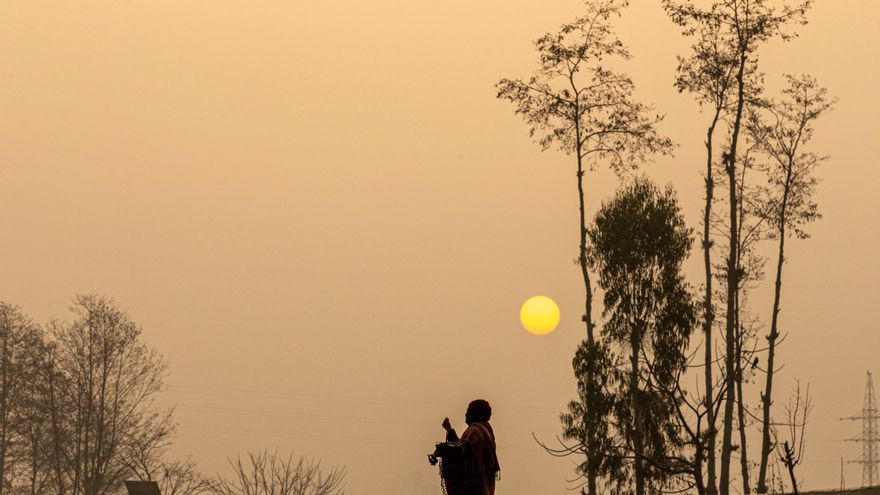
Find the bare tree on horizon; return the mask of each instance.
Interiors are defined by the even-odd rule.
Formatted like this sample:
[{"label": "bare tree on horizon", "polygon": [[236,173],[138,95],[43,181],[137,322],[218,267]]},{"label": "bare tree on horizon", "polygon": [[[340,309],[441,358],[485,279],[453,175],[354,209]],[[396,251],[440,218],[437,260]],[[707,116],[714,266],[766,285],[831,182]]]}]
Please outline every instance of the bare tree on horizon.
[{"label": "bare tree on horizon", "polygon": [[287,457],[279,456],[277,452],[264,450],[254,453],[250,453],[244,458],[240,455],[228,461],[234,473],[228,478],[218,476],[214,482],[212,491],[217,495],[344,495],[344,481],[347,471],[343,468],[323,469],[319,462],[300,457],[295,459],[292,452]]},{"label": "bare tree on horizon", "polygon": [[[798,495],[799,488],[794,469],[801,464],[805,451],[805,434],[808,421],[813,408],[812,397],[809,390],[809,384],[802,393],[800,383],[797,382],[786,406],[787,421],[783,424],[788,428],[788,438],[784,440],[781,446],[783,451],[779,453],[779,459],[785,467],[789,475],[793,495]],[[774,430],[774,441],[778,444],[777,434]]]},{"label": "bare tree on horizon", "polygon": [[167,366],[159,354],[140,341],[140,327],[110,299],[93,295],[80,295],[73,298],[74,319],[68,322],[54,321],[50,326],[55,343],[51,361],[57,372],[51,384],[48,401],[52,418],[54,473],[58,486],[58,495],[107,495],[118,490],[123,480],[131,474],[130,463],[124,459],[131,450],[165,443],[172,433],[171,411],[163,411],[154,404],[155,397],[162,389]]}]

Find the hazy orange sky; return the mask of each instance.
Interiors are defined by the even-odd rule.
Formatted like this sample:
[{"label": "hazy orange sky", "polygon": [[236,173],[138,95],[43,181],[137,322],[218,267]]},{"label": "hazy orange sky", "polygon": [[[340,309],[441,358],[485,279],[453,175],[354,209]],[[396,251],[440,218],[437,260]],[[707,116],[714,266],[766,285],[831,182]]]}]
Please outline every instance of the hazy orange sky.
[{"label": "hazy orange sky", "polygon": [[[493,85],[499,78],[526,75],[535,65],[532,39],[579,14],[578,0],[512,1],[172,1],[58,2],[27,0],[0,5],[0,230],[0,298],[20,305],[38,321],[65,316],[71,295],[90,291],[113,296],[144,327],[144,339],[168,358],[172,369],[163,403],[176,405],[180,432],[172,455],[195,457],[207,474],[225,471],[225,458],[242,451],[276,447],[348,467],[350,493],[373,494],[437,492],[438,477],[424,457],[441,437],[440,421],[448,414],[461,429],[466,401],[481,396],[494,404],[504,494],[564,493],[573,464],[544,454],[530,435],[550,439],[558,430],[558,414],[575,391],[569,362],[584,330],[578,316],[583,294],[576,265],[577,203],[573,163],[558,152],[541,153],[510,106],[495,99]],[[859,432],[860,425],[837,420],[861,408],[866,370],[878,371],[877,280],[880,273],[876,151],[880,4],[872,0],[818,1],[799,39],[761,52],[771,91],[786,72],[809,72],[841,99],[835,111],[819,122],[811,150],[833,157],[820,170],[819,202],[824,219],[810,228],[813,239],[790,243],[780,325],[791,335],[781,348],[780,407],[795,377],[810,384],[816,402],[803,474],[806,488],[838,487],[840,458],[856,459],[861,447],[840,441]],[[699,222],[704,115],[672,86],[676,57],[688,47],[655,1],[634,0],[618,30],[636,58],[621,67],[634,77],[640,97],[668,115],[661,129],[681,145],[676,155],[645,168],[654,179],[677,187],[690,223]],[[564,315],[560,328],[548,337],[531,337],[518,326],[518,305],[535,293],[557,299]],[[587,176],[589,213],[616,188],[616,178],[603,171]],[[766,319],[773,301],[768,284],[753,294],[753,308]],[[846,466],[847,485],[860,484],[860,466]],[[697,259],[687,268],[693,284],[702,278]]]}]

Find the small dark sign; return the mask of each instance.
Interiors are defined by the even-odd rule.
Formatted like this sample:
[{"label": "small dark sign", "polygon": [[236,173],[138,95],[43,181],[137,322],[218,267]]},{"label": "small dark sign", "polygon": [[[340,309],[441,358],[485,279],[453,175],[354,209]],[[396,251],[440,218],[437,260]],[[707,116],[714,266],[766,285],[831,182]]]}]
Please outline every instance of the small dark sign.
[{"label": "small dark sign", "polygon": [[156,481],[130,481],[126,480],[125,485],[129,495],[161,495],[158,485]]}]

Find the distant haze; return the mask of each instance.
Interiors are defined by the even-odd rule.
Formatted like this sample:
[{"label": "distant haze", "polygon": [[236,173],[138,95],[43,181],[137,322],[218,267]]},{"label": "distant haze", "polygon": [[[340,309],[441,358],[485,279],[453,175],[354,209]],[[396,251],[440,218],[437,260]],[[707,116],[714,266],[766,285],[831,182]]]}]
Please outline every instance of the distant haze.
[{"label": "distant haze", "polygon": [[[565,493],[573,464],[544,454],[531,435],[550,441],[559,431],[558,414],[575,394],[570,360],[583,336],[581,282],[577,266],[577,200],[572,159],[555,152],[541,153],[510,106],[495,99],[493,85],[499,78],[527,75],[536,64],[532,40],[578,14],[579,1],[450,1],[377,0],[48,2],[34,0],[3,3],[0,36],[0,299],[14,302],[40,321],[65,316],[71,295],[92,291],[114,297],[144,328],[143,338],[169,359],[172,369],[162,403],[176,406],[180,432],[172,455],[195,457],[206,474],[226,471],[225,457],[262,448],[289,450],[348,468],[351,494],[438,493],[438,477],[424,456],[441,437],[444,415],[461,429],[467,401],[484,397],[493,404],[502,476],[499,494]],[[866,370],[880,371],[877,315],[880,235],[877,155],[880,3],[868,0],[818,1],[798,40],[773,44],[760,54],[771,93],[779,88],[782,73],[811,73],[841,101],[819,124],[809,149],[832,157],[819,169],[821,222],[808,227],[814,238],[788,244],[780,329],[791,334],[781,346],[778,409],[796,377],[810,384],[816,402],[802,475],[807,489],[838,487],[840,458],[856,459],[861,446],[840,441],[860,433],[861,425],[837,420],[861,408]],[[676,58],[689,46],[655,1],[636,0],[618,25],[635,58],[621,68],[634,77],[640,98],[667,115],[661,130],[680,143],[676,155],[644,168],[656,181],[675,185],[692,226],[700,221],[705,114],[672,87]],[[530,336],[518,324],[518,309],[525,299],[540,293],[556,299],[563,321],[549,337]],[[589,215],[617,186],[616,177],[602,169],[586,179]],[[752,294],[752,308],[767,321],[772,303],[770,282]],[[846,465],[847,486],[860,485],[861,466]],[[687,269],[691,283],[699,283],[703,273],[696,255]],[[748,400],[758,406],[758,388],[750,387]]]}]

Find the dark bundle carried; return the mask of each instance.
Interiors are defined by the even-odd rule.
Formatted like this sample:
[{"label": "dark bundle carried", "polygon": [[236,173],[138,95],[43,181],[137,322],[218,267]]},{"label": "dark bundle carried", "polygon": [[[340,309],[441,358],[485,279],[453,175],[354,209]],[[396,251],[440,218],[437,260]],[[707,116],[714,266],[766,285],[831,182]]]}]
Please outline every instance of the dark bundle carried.
[{"label": "dark bundle carried", "polygon": [[435,451],[427,456],[431,465],[439,465],[439,470],[441,481],[441,487],[445,495],[460,495],[464,493],[465,472],[462,457],[462,445],[457,441],[448,441],[435,444]]}]

